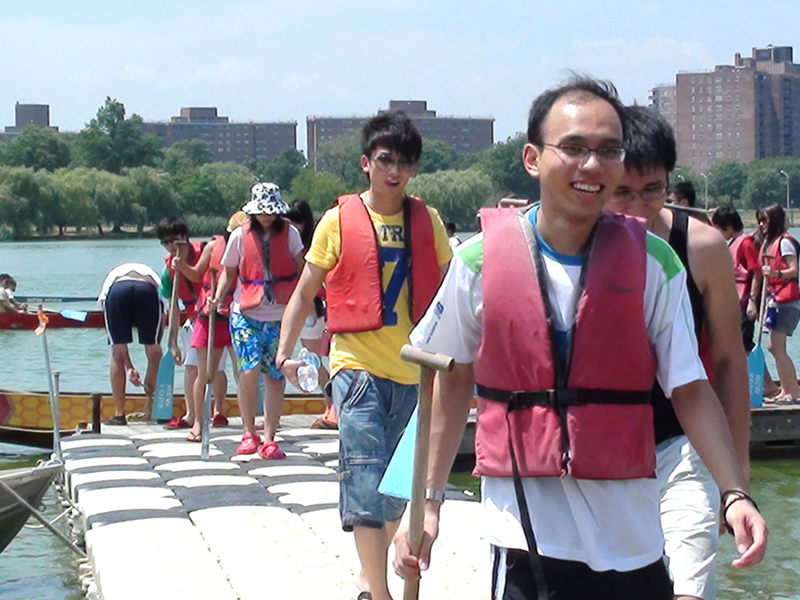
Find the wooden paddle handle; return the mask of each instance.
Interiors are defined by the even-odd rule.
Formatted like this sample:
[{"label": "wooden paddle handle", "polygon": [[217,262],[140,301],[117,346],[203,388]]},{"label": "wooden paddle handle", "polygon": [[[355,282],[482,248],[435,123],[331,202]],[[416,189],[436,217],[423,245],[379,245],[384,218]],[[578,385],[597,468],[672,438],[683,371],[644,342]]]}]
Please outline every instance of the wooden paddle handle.
[{"label": "wooden paddle handle", "polygon": [[[451,371],[454,365],[454,359],[448,356],[404,345],[400,354],[402,359],[421,366],[418,402],[418,415],[409,519],[408,537],[410,550],[413,555],[418,556],[421,550],[424,533],[425,487],[427,478],[430,430],[432,411],[432,396],[435,371]],[[417,600],[419,593],[419,580],[405,580],[403,600]]]},{"label": "wooden paddle handle", "polygon": [[440,371],[451,371],[454,365],[454,359],[445,355],[424,350],[406,344],[401,349],[400,355],[403,360],[410,362],[429,369]]},{"label": "wooden paddle handle", "polygon": [[172,344],[174,336],[176,335],[178,324],[178,313],[177,309],[178,305],[179,270],[175,267],[173,276],[169,310],[169,335],[168,344]]}]

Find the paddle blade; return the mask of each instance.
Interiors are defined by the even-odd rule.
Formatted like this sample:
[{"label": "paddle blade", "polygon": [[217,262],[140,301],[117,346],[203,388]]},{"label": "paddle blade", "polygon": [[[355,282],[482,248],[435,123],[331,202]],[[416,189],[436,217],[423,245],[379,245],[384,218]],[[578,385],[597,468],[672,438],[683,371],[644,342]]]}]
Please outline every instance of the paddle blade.
[{"label": "paddle blade", "polygon": [[760,407],[763,405],[764,375],[765,363],[764,354],[760,344],[755,346],[748,357],[748,376],[750,395],[750,401],[751,407]]},{"label": "paddle blade", "polygon": [[418,415],[416,407],[393,454],[378,488],[380,493],[409,501],[411,500]]},{"label": "paddle blade", "polygon": [[171,351],[167,351],[162,357],[159,367],[155,392],[154,397],[153,418],[158,421],[168,420],[172,418],[173,414],[173,401],[174,379],[175,362]]},{"label": "paddle blade", "polygon": [[68,309],[60,311],[61,315],[69,319],[78,321],[85,322],[88,316],[88,313],[84,311],[79,311]]}]

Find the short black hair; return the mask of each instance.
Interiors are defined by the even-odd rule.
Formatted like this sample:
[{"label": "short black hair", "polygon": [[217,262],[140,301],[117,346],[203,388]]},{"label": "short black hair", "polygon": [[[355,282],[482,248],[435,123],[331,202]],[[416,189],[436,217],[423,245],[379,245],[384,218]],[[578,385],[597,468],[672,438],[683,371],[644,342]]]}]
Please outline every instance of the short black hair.
[{"label": "short black hair", "polygon": [[406,160],[412,163],[418,162],[422,152],[422,137],[410,119],[401,111],[384,111],[370,118],[362,129],[361,142],[361,149],[363,155],[371,158],[372,152],[379,146],[385,147],[396,152]]},{"label": "short black hair", "polygon": [[626,151],[625,168],[629,171],[634,169],[642,173],[648,169],[664,168],[669,173],[675,168],[677,157],[676,142],[673,130],[667,121],[656,111],[648,107],[633,105],[625,108],[626,133],[624,146]]},{"label": "short black hair", "polygon": [[163,240],[170,237],[190,238],[190,234],[188,226],[182,218],[172,216],[174,217],[166,217],[159,222],[156,228],[156,234],[159,240]]},{"label": "short black hair", "polygon": [[673,194],[679,199],[685,199],[687,202],[689,207],[696,207],[696,192],[693,184],[689,181],[678,181],[671,185],[668,193]]},{"label": "short black hair", "polygon": [[12,277],[11,276],[11,275],[7,273],[3,273],[1,274],[0,275],[0,283]]},{"label": "short black hair", "polygon": [[454,222],[447,222],[445,226],[447,234],[451,236],[455,235],[457,228]]},{"label": "short black hair", "polygon": [[543,126],[555,102],[566,95],[574,95],[581,99],[598,98],[609,103],[617,113],[622,124],[623,136],[625,132],[624,106],[620,100],[615,86],[610,82],[595,79],[586,75],[573,73],[566,81],[555,87],[547,90],[534,99],[529,112],[527,134],[528,142],[542,148],[544,141],[542,135]]},{"label": "short black hair", "polygon": [[713,224],[723,230],[730,228],[732,228],[734,232],[741,232],[744,228],[743,223],[739,214],[733,205],[729,203],[725,203],[718,206],[712,215],[711,219]]}]

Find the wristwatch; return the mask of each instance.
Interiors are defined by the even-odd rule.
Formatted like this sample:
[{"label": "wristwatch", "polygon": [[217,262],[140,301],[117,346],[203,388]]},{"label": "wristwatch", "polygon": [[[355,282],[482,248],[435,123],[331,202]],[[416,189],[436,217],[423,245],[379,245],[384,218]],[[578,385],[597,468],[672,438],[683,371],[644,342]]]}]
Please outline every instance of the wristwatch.
[{"label": "wristwatch", "polygon": [[431,488],[425,488],[425,500],[433,500],[443,504],[445,500],[445,491]]}]

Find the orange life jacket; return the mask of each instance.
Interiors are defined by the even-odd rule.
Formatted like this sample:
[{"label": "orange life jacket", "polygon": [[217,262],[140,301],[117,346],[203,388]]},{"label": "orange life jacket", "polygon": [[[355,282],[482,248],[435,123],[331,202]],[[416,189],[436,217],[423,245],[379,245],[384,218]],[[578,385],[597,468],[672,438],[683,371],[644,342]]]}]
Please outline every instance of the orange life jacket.
[{"label": "orange life jacket", "polygon": [[[383,297],[382,268],[379,245],[374,225],[360,196],[353,194],[338,198],[341,245],[339,260],[326,277],[326,293],[328,328],[332,333],[370,331],[383,327]],[[417,323],[425,313],[438,288],[440,278],[432,220],[423,201],[415,197],[407,197],[404,203],[404,218],[405,256],[407,261],[410,256],[410,270],[408,276],[410,315],[412,323]]]},{"label": "orange life jacket", "polygon": [[264,296],[265,286],[268,286],[275,298],[277,304],[286,304],[295,288],[299,274],[288,245],[290,222],[284,218],[284,225],[280,233],[271,232],[269,237],[270,251],[270,259],[269,270],[272,278],[265,280],[265,273],[261,237],[259,233],[251,229],[249,221],[242,225],[243,235],[243,254],[239,267],[239,279],[241,287],[240,306],[243,311],[259,306]]},{"label": "orange life jacket", "polygon": [[[208,317],[207,300],[211,292],[211,273],[214,269],[217,274],[217,284],[219,281],[219,276],[225,268],[221,263],[222,257],[226,247],[226,241],[224,237],[220,235],[213,236],[214,245],[212,249],[208,268],[203,276],[200,292],[196,306],[196,312],[201,316]],[[230,314],[230,308],[234,295],[234,291],[236,287],[236,280],[234,280],[217,310],[217,313],[227,318]]]},{"label": "orange life jacket", "polygon": [[[800,289],[798,286],[798,277],[796,276],[790,279],[782,277],[768,277],[768,283],[770,290],[772,296],[777,303],[786,303],[800,300]],[[780,250],[780,246],[782,239],[786,238],[791,241],[795,249],[796,254],[799,246],[797,240],[787,233],[784,233],[773,241],[769,246],[764,254],[767,258],[767,264],[774,270],[787,270],[788,264],[784,259]]]},{"label": "orange life jacket", "polygon": [[[196,305],[199,295],[201,285],[197,282],[193,282],[181,273],[178,278],[178,297],[184,304],[187,319],[193,319],[196,315]],[[190,243],[187,264],[194,267],[200,257],[204,244],[200,242],[195,241]],[[172,254],[167,254],[164,259],[171,282],[174,279],[174,270],[172,266]]]},{"label": "orange life jacket", "polygon": [[656,467],[652,408],[649,401],[657,366],[644,318],[644,290],[646,278],[646,231],[635,219],[603,212],[599,220],[582,278],[586,284],[578,302],[576,320],[565,364],[556,346],[556,333],[549,325],[550,304],[544,299],[544,265],[529,218],[515,208],[481,209],[481,223],[484,235],[482,339],[473,364],[479,399],[475,442],[477,474],[506,477],[513,475],[512,449],[521,477],[562,476],[568,473],[577,478],[610,480],[653,477]]}]

